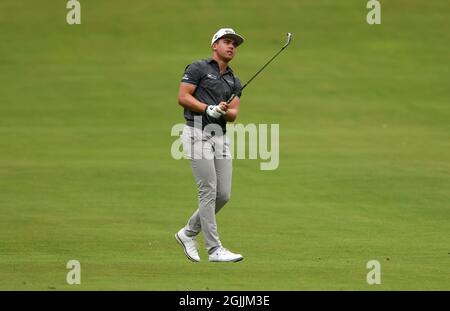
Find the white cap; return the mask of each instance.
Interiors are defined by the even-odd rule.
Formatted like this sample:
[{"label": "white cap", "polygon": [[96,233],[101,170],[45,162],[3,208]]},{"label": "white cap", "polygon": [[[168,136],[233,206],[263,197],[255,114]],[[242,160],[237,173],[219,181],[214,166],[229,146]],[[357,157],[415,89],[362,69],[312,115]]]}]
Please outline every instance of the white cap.
[{"label": "white cap", "polygon": [[238,46],[244,42],[244,38],[238,34],[231,28],[221,28],[214,34],[211,41],[211,45],[215,42],[221,38],[226,37],[230,37],[234,39],[236,43],[236,46]]}]

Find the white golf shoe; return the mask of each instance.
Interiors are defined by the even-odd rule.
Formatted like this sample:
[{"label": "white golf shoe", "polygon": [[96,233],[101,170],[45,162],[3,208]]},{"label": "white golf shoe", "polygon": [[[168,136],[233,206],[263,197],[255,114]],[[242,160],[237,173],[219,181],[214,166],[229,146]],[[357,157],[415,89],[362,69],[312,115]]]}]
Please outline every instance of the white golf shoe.
[{"label": "white golf shoe", "polygon": [[175,238],[179,244],[183,247],[184,251],[185,254],[188,259],[194,262],[199,262],[200,258],[198,253],[197,244],[195,237],[189,237],[185,234],[184,229],[185,228],[181,228],[175,235]]},{"label": "white golf shoe", "polygon": [[209,255],[209,261],[212,262],[237,262],[243,260],[243,256],[240,254],[236,254],[222,247],[219,247],[219,248]]}]

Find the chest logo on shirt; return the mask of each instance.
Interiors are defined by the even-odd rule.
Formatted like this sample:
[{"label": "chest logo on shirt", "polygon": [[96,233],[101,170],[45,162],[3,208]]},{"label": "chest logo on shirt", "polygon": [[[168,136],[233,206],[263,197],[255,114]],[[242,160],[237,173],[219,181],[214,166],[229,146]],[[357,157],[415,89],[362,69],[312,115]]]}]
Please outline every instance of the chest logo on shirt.
[{"label": "chest logo on shirt", "polygon": [[207,76],[209,78],[217,80],[217,77],[215,75],[211,74],[208,73]]},{"label": "chest logo on shirt", "polygon": [[224,79],[229,85],[233,85],[235,83],[233,81],[228,79]]}]

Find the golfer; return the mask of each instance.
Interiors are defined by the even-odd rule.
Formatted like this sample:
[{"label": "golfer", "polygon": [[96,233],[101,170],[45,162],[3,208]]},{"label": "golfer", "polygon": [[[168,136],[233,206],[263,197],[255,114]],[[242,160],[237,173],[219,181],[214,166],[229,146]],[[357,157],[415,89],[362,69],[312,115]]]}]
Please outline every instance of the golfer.
[{"label": "golfer", "polygon": [[[223,247],[220,240],[215,216],[228,201],[230,197],[232,177],[232,161],[229,146],[229,140],[225,134],[227,121],[233,122],[237,117],[239,110],[241,90],[242,86],[240,81],[234,74],[228,64],[235,57],[237,47],[245,40],[231,28],[222,28],[214,34],[211,41],[212,57],[208,59],[196,61],[187,66],[181,81],[178,98],[179,103],[184,109],[184,115],[186,122],[182,135],[182,139],[185,155],[189,159],[198,190],[198,208],[192,215],[185,226],[175,234],[175,238],[182,247],[187,258],[195,262],[200,261],[196,240],[196,236],[202,231],[210,262],[236,262],[243,259],[243,255],[233,253]],[[237,96],[227,105],[226,102],[233,94]]]}]

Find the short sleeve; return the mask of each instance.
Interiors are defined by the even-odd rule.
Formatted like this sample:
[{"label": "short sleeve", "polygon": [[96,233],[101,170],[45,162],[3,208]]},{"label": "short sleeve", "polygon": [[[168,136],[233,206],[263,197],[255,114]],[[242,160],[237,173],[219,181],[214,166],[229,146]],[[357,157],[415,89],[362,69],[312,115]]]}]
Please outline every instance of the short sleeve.
[{"label": "short sleeve", "polygon": [[184,74],[181,80],[181,82],[189,83],[194,85],[198,85],[199,84],[202,77],[202,71],[198,62],[194,62],[186,67]]}]

